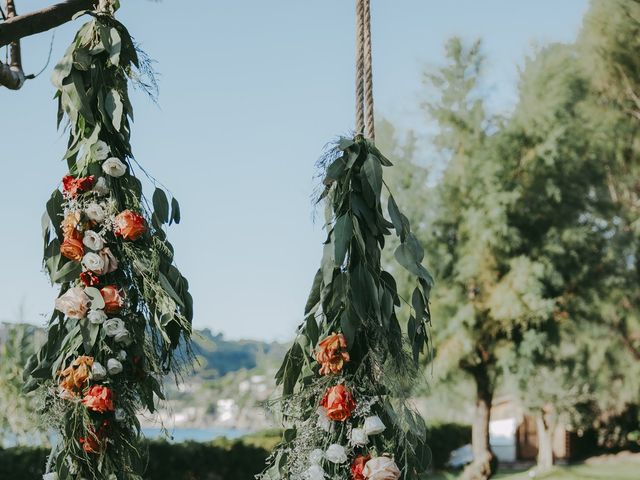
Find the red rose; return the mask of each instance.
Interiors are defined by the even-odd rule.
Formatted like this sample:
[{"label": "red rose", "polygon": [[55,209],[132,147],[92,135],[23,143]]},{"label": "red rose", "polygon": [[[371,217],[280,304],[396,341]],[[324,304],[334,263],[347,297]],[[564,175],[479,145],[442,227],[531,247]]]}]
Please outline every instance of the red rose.
[{"label": "red rose", "polygon": [[85,271],[80,274],[80,279],[83,284],[87,287],[93,287],[99,284],[100,282],[99,278],[98,277],[94,272],[90,271]]},{"label": "red rose", "polygon": [[126,210],[115,216],[114,227],[114,234],[121,237],[126,240],[134,241],[141,237],[146,230],[146,223],[143,216],[130,210]]},{"label": "red rose", "polygon": [[333,387],[328,388],[321,402],[321,406],[325,408],[327,417],[331,420],[338,421],[346,421],[351,415],[356,406],[356,403],[350,390],[343,385],[338,385]]},{"label": "red rose", "polygon": [[109,422],[105,419],[97,431],[93,426],[89,427],[88,435],[85,437],[80,437],[79,442],[86,453],[101,453],[106,447],[105,439],[108,435]]},{"label": "red rose", "polygon": [[370,459],[370,455],[365,456],[361,455],[352,461],[351,468],[351,474],[352,480],[366,480],[363,472],[365,465]]},{"label": "red rose", "polygon": [[60,253],[67,258],[71,260],[77,261],[81,261],[83,257],[84,253],[84,247],[82,241],[77,238],[75,234],[71,236],[65,237],[63,242],[60,247]]},{"label": "red rose", "polygon": [[93,385],[85,395],[82,402],[87,408],[95,412],[102,413],[115,411],[114,410],[112,391],[107,387],[100,385]]},{"label": "red rose", "polygon": [[74,198],[80,193],[85,192],[89,190],[93,187],[94,183],[94,177],[90,176],[77,178],[77,179],[70,175],[66,175],[68,176],[63,177],[63,191],[66,196],[70,198]]},{"label": "red rose", "polygon": [[112,285],[104,286],[100,291],[102,296],[105,303],[104,309],[106,313],[118,313],[122,308],[124,304],[124,297],[121,292],[116,286]]}]

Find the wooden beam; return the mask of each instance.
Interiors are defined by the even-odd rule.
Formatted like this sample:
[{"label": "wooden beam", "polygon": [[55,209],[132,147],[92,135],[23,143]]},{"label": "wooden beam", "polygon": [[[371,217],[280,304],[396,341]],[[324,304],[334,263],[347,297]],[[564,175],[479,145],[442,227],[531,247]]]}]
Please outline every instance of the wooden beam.
[{"label": "wooden beam", "polygon": [[22,38],[47,31],[70,21],[75,14],[83,10],[92,10],[97,0],[68,0],[66,1],[52,5],[43,9],[10,18],[0,24],[0,47],[16,42]]}]

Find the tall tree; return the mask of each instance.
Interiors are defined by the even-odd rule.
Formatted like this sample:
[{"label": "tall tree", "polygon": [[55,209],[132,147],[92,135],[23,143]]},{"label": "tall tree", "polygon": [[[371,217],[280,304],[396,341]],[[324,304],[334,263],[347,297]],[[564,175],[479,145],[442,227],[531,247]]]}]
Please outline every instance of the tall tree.
[{"label": "tall tree", "polygon": [[483,57],[480,42],[466,48],[459,39],[451,39],[446,48],[449,63],[439,71],[426,76],[426,84],[437,91],[436,99],[425,106],[429,114],[440,126],[434,143],[447,162],[441,181],[435,192],[433,218],[421,239],[427,244],[438,283],[433,294],[434,317],[437,323],[434,330],[435,370],[456,374],[460,369],[473,379],[476,392],[474,421],[472,431],[474,462],[464,473],[464,478],[489,478],[496,469],[496,460],[489,443],[489,421],[497,374],[495,352],[497,345],[508,337],[508,328],[491,310],[492,293],[495,289],[501,273],[496,243],[507,234],[504,205],[506,200],[497,180],[500,166],[490,154],[492,141],[490,133],[494,121],[487,114],[478,90],[483,64]]}]

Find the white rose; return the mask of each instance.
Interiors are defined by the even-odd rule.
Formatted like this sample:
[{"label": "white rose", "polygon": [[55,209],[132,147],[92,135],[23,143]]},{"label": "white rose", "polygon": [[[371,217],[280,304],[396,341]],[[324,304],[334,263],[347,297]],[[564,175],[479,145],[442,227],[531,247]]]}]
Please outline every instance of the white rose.
[{"label": "white rose", "polygon": [[116,358],[121,361],[121,362],[126,360],[127,356],[127,355],[126,351],[122,350],[118,353]]},{"label": "white rose", "polygon": [[365,419],[364,426],[364,430],[367,435],[375,435],[384,432],[386,428],[384,424],[381,419],[377,416],[372,416]]},{"label": "white rose", "polygon": [[121,161],[118,158],[112,157],[104,161],[102,165],[102,168],[105,173],[113,177],[120,177],[125,174],[126,170],[126,165]]},{"label": "white rose", "polygon": [[94,272],[99,275],[102,275],[104,270],[105,264],[103,258],[98,254],[90,252],[85,254],[82,260],[82,266],[86,269]]},{"label": "white rose", "polygon": [[94,186],[92,190],[95,194],[103,196],[108,194],[109,193],[109,189],[107,185],[106,180],[104,177],[99,177]]},{"label": "white rose", "polygon": [[89,311],[87,315],[87,319],[93,324],[95,324],[99,325],[103,323],[107,318],[107,317],[106,313],[102,310],[97,309],[93,309]]},{"label": "white rose", "polygon": [[317,426],[323,430],[327,432],[329,432],[331,428],[331,420],[328,418],[325,407],[318,407],[317,411],[318,417]]},{"label": "white rose", "polygon": [[366,463],[362,473],[367,480],[397,480],[401,477],[401,472],[392,458],[384,456],[373,458]]},{"label": "white rose", "polygon": [[84,234],[83,240],[83,244],[88,248],[92,250],[97,251],[101,250],[104,246],[105,242],[103,238],[97,233],[91,230],[87,230]]},{"label": "white rose", "polygon": [[125,325],[122,319],[118,318],[112,318],[105,321],[103,327],[107,336],[115,337],[118,334],[126,331]]},{"label": "white rose", "polygon": [[112,375],[116,375],[122,372],[123,368],[122,364],[118,360],[114,358],[110,358],[107,363],[107,369],[109,374]]},{"label": "white rose", "polygon": [[341,445],[337,444],[331,444],[327,449],[325,453],[325,458],[329,461],[333,463],[339,464],[347,462],[347,456],[345,448]]},{"label": "white rose", "polygon": [[126,418],[126,412],[121,408],[117,408],[115,411],[114,415],[116,421],[121,422],[125,420]]},{"label": "white rose", "polygon": [[85,210],[85,213],[89,219],[97,223],[101,223],[105,220],[106,214],[104,208],[99,204],[94,202],[88,205]]},{"label": "white rose", "polygon": [[326,476],[324,471],[321,466],[317,465],[312,465],[312,466],[308,468],[305,472],[305,479],[310,480],[324,480]]},{"label": "white rose", "polygon": [[309,462],[313,465],[319,465],[324,457],[324,451],[320,449],[314,449],[309,455]]},{"label": "white rose", "polygon": [[82,288],[75,287],[69,289],[61,296],[56,299],[55,304],[55,308],[66,315],[67,317],[75,319],[80,319],[84,318],[87,312],[90,299],[84,292]]},{"label": "white rose", "polygon": [[351,432],[351,444],[358,446],[365,446],[369,441],[368,436],[363,428],[354,428]]},{"label": "white rose", "polygon": [[58,480],[58,476],[56,472],[51,472],[53,473],[48,473],[43,475],[42,479],[45,480]]},{"label": "white rose", "polygon": [[129,331],[125,329],[123,332],[119,332],[114,335],[114,340],[118,343],[120,343],[126,346],[129,346],[132,342],[132,340],[131,335]]},{"label": "white rose", "polygon": [[99,381],[105,379],[107,375],[107,371],[103,365],[96,361],[96,362],[93,363],[92,370],[92,379],[95,381]]},{"label": "white rose", "polygon": [[108,247],[106,247],[100,251],[99,254],[102,259],[104,263],[104,266],[102,274],[110,273],[118,269],[118,262],[114,255]]},{"label": "white rose", "polygon": [[100,161],[105,160],[108,156],[110,150],[107,144],[103,141],[100,140],[91,146],[91,152],[95,160]]}]

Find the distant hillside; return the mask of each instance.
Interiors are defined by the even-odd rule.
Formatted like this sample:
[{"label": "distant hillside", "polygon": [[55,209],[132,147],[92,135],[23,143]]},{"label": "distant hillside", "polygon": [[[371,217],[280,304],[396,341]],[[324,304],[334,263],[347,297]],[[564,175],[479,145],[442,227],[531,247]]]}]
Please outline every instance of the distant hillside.
[{"label": "distant hillside", "polygon": [[271,364],[281,361],[286,351],[286,345],[278,343],[267,343],[258,341],[246,340],[233,341],[225,340],[222,334],[213,334],[208,328],[194,333],[193,338],[193,349],[200,364],[196,369],[199,376],[207,380],[215,379],[239,370],[251,370],[257,367],[268,368]]}]

